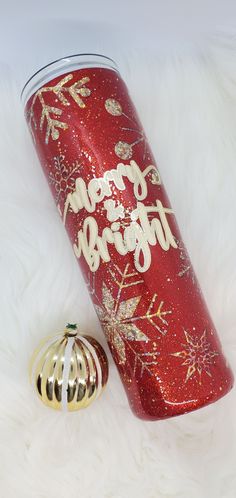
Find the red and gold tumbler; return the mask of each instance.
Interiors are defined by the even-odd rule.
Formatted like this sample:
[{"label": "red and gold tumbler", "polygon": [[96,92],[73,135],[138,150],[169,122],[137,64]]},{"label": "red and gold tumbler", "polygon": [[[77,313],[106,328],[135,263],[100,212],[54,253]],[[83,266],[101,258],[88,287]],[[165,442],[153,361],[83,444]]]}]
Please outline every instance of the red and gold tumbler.
[{"label": "red and gold tumbler", "polygon": [[153,156],[131,99],[114,62],[107,57],[90,54],[74,56],[59,60],[38,71],[26,84],[23,91],[26,118],[42,166],[81,269],[121,378],[132,410],[139,418],[151,420],[162,419],[192,411],[219,399],[233,387],[233,376],[225,358],[215,329],[180,235],[178,227]]}]

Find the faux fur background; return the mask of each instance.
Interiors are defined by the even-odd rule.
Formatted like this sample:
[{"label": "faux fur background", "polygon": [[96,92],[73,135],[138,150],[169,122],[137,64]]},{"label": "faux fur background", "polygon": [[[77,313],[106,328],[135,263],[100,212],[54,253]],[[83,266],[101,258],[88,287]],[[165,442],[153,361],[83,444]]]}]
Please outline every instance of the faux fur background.
[{"label": "faux fur background", "polygon": [[[25,124],[14,73],[3,66],[1,71],[0,98],[1,119],[0,126],[0,259],[1,291],[0,314],[0,498],[9,498],[232,498],[236,497],[236,409],[235,390],[213,405],[182,417],[160,422],[142,422],[132,415],[110,354],[110,378],[108,386],[102,397],[93,406],[79,413],[65,414],[53,412],[41,405],[31,389],[27,374],[28,362],[32,350],[43,336],[63,328],[67,321],[78,321],[85,332],[93,333],[108,350],[76,261],[39,164]],[[236,365],[235,312],[236,284],[236,232],[235,225],[236,203],[236,40],[233,36],[213,40],[193,55],[157,58],[138,53],[123,54],[123,73],[154,151],[186,244],[223,344],[224,350],[235,371]]]}]

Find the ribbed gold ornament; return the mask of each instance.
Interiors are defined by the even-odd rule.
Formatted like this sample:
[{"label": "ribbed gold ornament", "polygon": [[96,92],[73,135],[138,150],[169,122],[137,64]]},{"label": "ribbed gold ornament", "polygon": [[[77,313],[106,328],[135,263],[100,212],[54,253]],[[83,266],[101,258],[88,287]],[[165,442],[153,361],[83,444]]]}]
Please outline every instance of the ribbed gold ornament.
[{"label": "ribbed gold ornament", "polygon": [[93,338],[89,336],[84,336],[79,334],[77,324],[68,324],[63,333],[49,338],[45,339],[33,353],[30,365],[30,375],[31,381],[38,395],[44,404],[57,410],[70,411],[75,411],[88,406],[100,395],[107,382],[108,376],[108,360],[105,352],[100,344]]}]

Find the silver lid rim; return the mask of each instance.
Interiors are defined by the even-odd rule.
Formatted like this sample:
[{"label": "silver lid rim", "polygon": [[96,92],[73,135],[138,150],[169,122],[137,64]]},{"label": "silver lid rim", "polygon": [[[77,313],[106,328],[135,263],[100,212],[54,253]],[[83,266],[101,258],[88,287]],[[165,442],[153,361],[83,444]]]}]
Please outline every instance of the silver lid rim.
[{"label": "silver lid rim", "polygon": [[118,67],[114,60],[107,56],[101,54],[89,53],[82,53],[80,54],[73,54],[53,61],[42,67],[33,74],[26,82],[21,93],[21,100],[24,106],[32,95],[47,82],[60,75],[72,70],[86,68],[104,67],[118,72]]}]

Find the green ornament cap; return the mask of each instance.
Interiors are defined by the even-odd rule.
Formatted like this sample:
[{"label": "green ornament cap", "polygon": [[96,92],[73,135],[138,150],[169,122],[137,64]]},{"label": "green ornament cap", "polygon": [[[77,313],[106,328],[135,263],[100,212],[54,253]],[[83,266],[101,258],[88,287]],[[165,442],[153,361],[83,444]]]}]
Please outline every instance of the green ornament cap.
[{"label": "green ornament cap", "polygon": [[65,328],[65,335],[68,336],[76,336],[78,332],[78,326],[79,325],[75,324],[68,323]]}]

